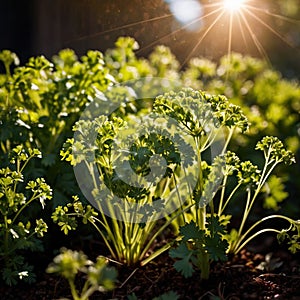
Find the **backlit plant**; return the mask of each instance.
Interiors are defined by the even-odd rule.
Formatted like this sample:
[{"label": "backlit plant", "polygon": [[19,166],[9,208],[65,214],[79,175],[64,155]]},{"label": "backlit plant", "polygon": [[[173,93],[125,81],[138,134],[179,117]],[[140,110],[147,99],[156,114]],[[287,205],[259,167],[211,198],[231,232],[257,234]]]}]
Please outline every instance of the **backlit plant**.
[{"label": "backlit plant", "polygon": [[[260,160],[261,156],[253,151],[249,154],[248,149],[254,148],[257,141],[261,139],[265,136],[276,136],[283,141],[289,150],[293,151],[298,159],[299,153],[300,95],[300,91],[299,80],[285,78],[281,73],[270,66],[263,60],[249,56],[236,53],[232,53],[221,58],[219,62],[215,63],[208,59],[199,57],[192,58],[187,67],[182,74],[183,85],[191,87],[195,89],[202,89],[213,94],[222,94],[230,98],[233,103],[240,106],[249,120],[251,126],[245,134],[237,135],[231,145],[231,149],[245,159],[249,159],[249,155],[256,161]],[[297,200],[299,193],[299,186],[298,182],[299,174],[299,168],[296,165],[287,167],[283,166],[279,167],[267,181],[272,187],[271,194],[266,199],[263,205],[268,209],[279,210],[283,197],[278,195],[282,193],[284,189],[282,184],[288,182],[288,187],[284,193],[291,192],[285,196],[291,200],[285,203],[284,209],[290,214],[296,217],[299,213],[299,209],[297,204]],[[273,184],[275,180],[278,184]]]},{"label": "backlit plant", "polygon": [[[92,120],[78,121],[74,128],[81,136],[80,140],[69,139],[61,152],[63,158],[69,161],[75,166],[82,163],[86,166],[87,176],[92,176],[94,180],[90,189],[96,199],[107,202],[107,209],[111,214],[111,218],[106,215],[103,206],[94,204],[100,211],[96,212],[90,205],[84,206],[75,196],[73,202],[64,207],[57,207],[52,217],[66,234],[70,230],[75,229],[78,225],[77,217],[81,217],[84,223],[90,222],[100,234],[108,248],[113,258],[128,265],[132,265],[139,262],[143,265],[167,249],[169,245],[157,249],[148,258],[146,255],[158,235],[166,228],[167,224],[162,225],[155,234],[153,229],[157,226],[152,205],[156,200],[156,194],[158,190],[165,190],[167,194],[169,188],[167,183],[172,182],[172,171],[178,163],[178,155],[175,149],[171,150],[173,145],[170,141],[160,137],[154,133],[142,136],[132,146],[132,153],[137,153],[130,158],[133,170],[142,175],[149,173],[149,159],[155,152],[160,151],[160,155],[165,157],[169,166],[168,171],[165,175],[162,184],[158,186],[153,186],[148,189],[131,186],[118,177],[115,168],[115,158],[112,148],[113,141],[120,130],[127,130],[127,123],[119,117],[113,117],[109,119],[105,115]],[[125,211],[114,204],[112,192],[122,199],[130,209],[130,203],[137,203],[144,208],[142,217],[146,222],[134,222],[138,217],[135,211]],[[98,184],[98,178],[94,177],[94,162],[94,158],[99,171],[102,184]],[[89,139],[92,132],[97,132],[97,138],[94,142]],[[127,213],[132,217],[122,219],[118,216]],[[73,148],[81,151],[73,156]],[[107,187],[110,192],[103,194]]]},{"label": "backlit plant", "polygon": [[[220,143],[219,155],[223,155],[230,141],[235,130],[238,128],[242,131],[248,130],[248,122],[238,106],[231,104],[226,97],[220,96],[214,96],[190,89],[184,89],[178,93],[168,93],[158,97],[154,103],[154,111],[162,115],[174,118],[181,126],[182,130],[192,137],[195,143],[197,158],[197,183],[195,187],[191,192],[187,206],[193,206],[189,212],[184,213],[176,220],[182,223],[188,222],[189,223],[180,229],[180,234],[184,236],[177,249],[170,251],[171,256],[175,258],[181,258],[175,264],[175,268],[186,276],[191,276],[192,272],[192,264],[196,265],[201,271],[202,278],[208,278],[210,262],[214,260],[222,260],[227,259],[225,255],[228,244],[224,239],[225,229],[220,217],[214,214],[214,205],[212,199],[216,192],[212,188],[215,182],[221,184],[220,177],[222,174],[222,165],[213,170],[210,170],[212,162],[204,158],[205,153],[211,148],[214,143]],[[220,140],[220,133],[226,135],[223,145]],[[210,208],[210,213],[208,214],[207,208],[208,204]],[[213,127],[209,127],[209,123],[213,123]]]},{"label": "backlit plant", "polygon": [[[77,122],[73,129],[80,135],[80,139],[68,139],[61,155],[73,165],[84,163],[88,174],[95,176],[93,158],[97,164],[102,183],[95,177],[90,188],[95,198],[100,197],[111,200],[106,202],[112,218],[107,217],[102,205],[98,206],[99,214],[90,206],[84,207],[76,197],[74,202],[64,207],[58,207],[53,215],[54,219],[66,233],[77,226],[77,217],[81,217],[84,223],[91,222],[96,228],[104,240],[113,258],[130,265],[139,262],[143,265],[171,246],[167,244],[144,259],[154,240],[169,224],[173,224],[182,237],[179,247],[170,251],[171,256],[179,259],[174,266],[186,276],[191,276],[194,265],[201,269],[201,278],[208,278],[210,261],[225,260],[228,252],[237,253],[253,238],[259,234],[268,231],[280,232],[280,230],[271,228],[259,231],[249,236],[250,232],[263,221],[272,218],[283,218],[292,224],[290,230],[297,230],[297,222],[283,216],[270,216],[254,225],[245,233],[244,226],[255,201],[275,167],[281,162],[288,163],[295,162],[291,152],[284,149],[283,145],[276,137],[266,137],[257,144],[257,149],[265,151],[265,164],[262,172],[249,161],[242,161],[232,152],[226,151],[236,129],[245,132],[248,128],[248,122],[239,107],[231,103],[223,96],[212,96],[203,92],[190,89],[184,89],[178,93],[172,92],[159,96],[154,101],[153,112],[161,117],[170,118],[178,123],[181,133],[189,136],[193,146],[184,143],[185,155],[192,159],[183,167],[179,164],[184,158],[184,154],[153,125],[148,133],[138,137],[130,149],[134,155],[129,156],[129,163],[134,172],[145,177],[150,173],[149,162],[151,157],[158,154],[166,160],[167,170],[161,182],[148,189],[134,187],[124,181],[116,171],[117,152],[112,151],[113,144],[122,130],[129,130],[128,123],[132,115],[123,115],[123,119],[115,116],[110,118],[103,116],[96,118],[92,121],[84,120]],[[160,199],[170,195],[172,188],[177,192],[181,208],[169,216],[165,215],[166,220],[157,232],[153,234],[156,222],[150,218],[154,212],[152,206],[158,191],[163,191]],[[140,203],[144,206],[143,214],[149,218],[143,225],[133,222],[123,222],[118,219],[118,214],[127,214],[109,202],[114,203],[112,194],[101,192],[106,186],[127,203]],[[230,221],[230,216],[223,213],[229,204],[240,191],[246,191],[246,204],[239,229],[227,234],[226,227]],[[183,201],[178,190],[178,184],[183,178],[179,176],[181,168],[196,168],[193,174],[196,179],[196,185],[187,187],[185,191],[187,201]],[[218,156],[213,159],[208,159],[207,152],[215,144],[219,144]],[[227,179],[235,174],[237,182],[232,190],[228,192],[232,187]],[[295,234],[290,240],[292,250],[296,249],[297,238]],[[195,152],[197,162],[192,162]],[[130,218],[136,218],[134,210]],[[89,138],[96,137],[95,143]],[[289,235],[281,233],[281,238]],[[172,122],[169,127],[172,133]],[[125,162],[121,167],[126,167]],[[218,186],[214,187],[216,181]]]},{"label": "backlit plant", "polygon": [[[279,234],[278,238],[282,241],[283,237],[289,237],[290,249],[294,253],[299,247],[298,242],[299,222],[287,217],[279,215],[271,215],[260,220],[244,232],[244,226],[257,197],[276,166],[281,163],[290,164],[295,162],[293,154],[285,149],[281,141],[275,137],[265,137],[257,143],[256,150],[263,150],[265,162],[262,172],[249,161],[240,161],[236,154],[226,150],[235,130],[239,127],[243,133],[247,129],[248,124],[239,107],[229,103],[225,97],[209,97],[202,93],[191,90],[185,90],[177,94],[171,93],[158,97],[154,103],[154,111],[173,117],[182,125],[182,129],[188,132],[195,140],[197,146],[199,173],[198,182],[190,198],[195,205],[191,210],[192,214],[185,212],[180,216],[189,223],[180,229],[180,233],[183,237],[177,249],[171,250],[170,255],[175,258],[180,258],[175,264],[175,268],[181,272],[187,277],[192,275],[194,265],[201,269],[201,278],[207,278],[209,274],[209,262],[213,260],[226,259],[225,253],[230,252],[237,253],[250,241],[259,234],[270,231]],[[190,108],[195,100],[200,101],[204,99],[209,103],[215,117],[227,132],[223,150],[210,166],[205,161],[204,156],[207,146],[217,141],[217,134],[213,140],[211,136],[212,131],[205,132],[203,117],[194,118],[193,114],[185,108],[188,101]],[[244,188],[246,196],[246,203],[242,215],[241,223],[238,230],[232,230],[229,239],[224,228],[229,222],[230,216],[225,216],[224,211],[231,200],[237,195],[239,190]],[[290,229],[281,231],[275,228],[267,228],[251,233],[255,228],[263,222],[273,218],[284,219],[290,223]],[[212,184],[222,175],[222,182],[219,193],[208,193]],[[236,174],[237,182],[229,194],[227,190],[231,188],[227,181],[231,174]],[[291,238],[286,231],[296,231]],[[208,215],[206,204],[210,210]],[[202,112],[193,112],[198,115]],[[243,197],[239,193],[239,198]]]},{"label": "backlit plant", "polygon": [[[183,72],[179,71],[179,63],[167,47],[159,46],[150,54],[149,59],[137,58],[135,54],[138,45],[135,39],[120,37],[113,48],[104,54],[91,50],[79,60],[71,49],[63,50],[50,61],[42,56],[31,58],[24,66],[13,69],[12,64],[19,65],[18,57],[9,51],[0,52],[6,73],[0,75],[0,154],[2,161],[0,192],[2,222],[0,235],[3,239],[0,253],[3,278],[10,284],[16,283],[16,278],[30,279],[30,267],[24,264],[19,249],[40,248],[36,235],[43,235],[47,225],[41,220],[34,226],[27,210],[36,215],[36,207],[29,204],[39,199],[43,206],[44,196],[37,197],[43,188],[50,200],[51,194],[42,178],[24,184],[23,177],[47,176],[60,204],[78,191],[71,166],[85,165],[87,171],[82,176],[95,175],[95,164],[98,172],[89,186],[93,198],[100,201],[114,199],[111,193],[102,193],[105,187],[127,202],[130,209],[132,203],[140,203],[144,208],[145,223],[125,222],[118,219],[123,210],[114,207],[109,218],[97,203],[92,203],[98,210],[75,197],[71,203],[57,208],[52,217],[66,234],[80,226],[79,217],[84,224],[91,223],[103,239],[113,258],[127,265],[139,263],[143,265],[173,245],[174,240],[155,247],[159,235],[171,224],[177,237],[177,247],[169,252],[176,259],[175,266],[184,276],[191,276],[195,267],[200,269],[202,278],[208,278],[210,263],[215,260],[225,260],[228,253],[237,253],[258,235],[267,232],[276,232],[279,242],[287,240],[292,253],[299,250],[299,222],[281,214],[253,216],[254,206],[259,205],[267,209],[280,209],[280,204],[292,190],[297,200],[298,169],[282,168],[284,164],[289,165],[295,161],[293,156],[274,135],[280,137],[291,150],[299,152],[299,134],[300,88],[296,81],[287,80],[260,60],[236,54],[223,57],[218,64],[203,58],[193,58]],[[192,143],[188,145],[178,138],[186,150],[183,154],[177,145],[163,135],[164,131],[154,124],[135,139],[125,160],[118,160],[113,149],[123,130],[128,131],[132,121],[137,119],[141,128],[150,125],[146,116],[150,111],[165,120],[165,126],[171,118],[181,125],[169,133],[185,134]],[[147,189],[130,185],[116,170],[117,165],[125,168],[129,166],[140,178],[149,176],[154,155],[157,159],[157,169],[165,165],[166,170],[159,183]],[[71,128],[88,105],[99,100],[114,99],[113,106],[120,105],[110,116],[76,122],[73,132],[82,139],[66,139],[73,135]],[[154,218],[152,205],[179,193],[179,185],[184,187],[184,197],[176,199],[181,207],[158,221]],[[37,150],[31,150],[24,156],[25,151],[19,144],[26,148],[37,146],[43,153],[43,160],[27,164],[24,159],[39,155]],[[146,104],[136,101],[135,94],[147,97],[150,89],[164,94],[154,99],[148,99]],[[182,183],[184,168],[194,169],[192,178],[197,185]],[[20,153],[19,163],[5,168],[10,152]],[[264,225],[273,220],[287,221],[287,229]],[[219,144],[219,156],[209,159],[212,144]],[[206,93],[187,89],[177,92],[181,85],[206,90]],[[290,212],[297,216],[297,205],[289,200]],[[207,131],[205,120],[213,123],[217,130]],[[154,76],[166,77],[175,81],[163,82]],[[239,225],[232,229],[231,219],[240,221]],[[61,155],[65,161],[60,162],[58,153],[65,140]],[[137,79],[144,76],[148,78],[142,86]],[[84,139],[92,134],[97,137],[95,141]],[[123,82],[134,81],[119,87],[116,81]],[[232,102],[224,96],[211,96],[210,94],[225,94]],[[284,181],[288,180],[289,188],[285,190]],[[252,123],[249,131],[247,118]],[[215,182],[220,183],[215,191]],[[184,159],[187,165],[180,165]],[[132,217],[137,218],[132,210]]]},{"label": "backlit plant", "polygon": [[[238,157],[232,152],[227,152],[226,162],[226,166],[219,204],[218,214],[220,217],[236,193],[240,197],[244,197],[239,193],[240,189],[244,191],[245,203],[240,225],[238,230],[232,229],[230,236],[230,243],[229,252],[237,253],[244,248],[247,243],[260,234],[267,232],[274,232],[278,234],[278,240],[281,241],[286,237],[290,245],[289,249],[294,253],[299,249],[299,222],[285,216],[279,215],[269,215],[259,220],[251,226],[248,230],[244,230],[245,223],[259,195],[266,183],[270,175],[278,164],[283,163],[289,165],[296,162],[294,156],[290,151],[285,149],[281,141],[276,137],[265,136],[256,146],[256,150],[263,151],[265,163],[261,171],[260,169],[249,161],[240,161]],[[286,220],[290,225],[288,230],[281,230],[277,228],[264,228],[253,232],[254,229],[266,221],[274,218]],[[229,176],[236,174],[237,183],[226,198],[226,184]],[[295,235],[289,236],[286,231],[296,231]]]},{"label": "backlit plant", "polygon": [[11,164],[8,166],[0,169],[0,235],[1,239],[0,248],[0,255],[1,275],[4,281],[10,285],[16,284],[18,279],[22,279],[30,282],[34,281],[34,277],[33,268],[25,261],[24,250],[37,251],[41,251],[44,247],[38,238],[43,237],[48,227],[46,223],[40,218],[35,219],[26,214],[26,208],[34,202],[39,201],[43,209],[46,201],[52,198],[52,191],[43,178],[39,178],[25,182],[24,173],[24,169],[32,158],[41,156],[40,150],[32,149],[25,150],[22,146],[18,146],[12,150],[10,158]]},{"label": "backlit plant", "polygon": [[[6,74],[0,74],[0,157],[6,159],[9,151],[17,145],[22,144],[27,147],[36,147],[43,153],[43,158],[32,167],[32,172],[37,172],[47,179],[54,189],[53,195],[55,199],[54,205],[65,202],[75,189],[72,170],[69,165],[59,160],[59,151],[67,137],[72,135],[72,127],[86,106],[90,102],[109,86],[114,80],[104,62],[103,54],[99,51],[89,51],[79,59],[72,49],[63,49],[50,61],[43,56],[31,57],[25,65],[13,68],[13,63],[17,65],[18,61],[16,54],[6,50],[0,52],[0,58],[5,66]],[[65,172],[59,172],[62,168]]]}]

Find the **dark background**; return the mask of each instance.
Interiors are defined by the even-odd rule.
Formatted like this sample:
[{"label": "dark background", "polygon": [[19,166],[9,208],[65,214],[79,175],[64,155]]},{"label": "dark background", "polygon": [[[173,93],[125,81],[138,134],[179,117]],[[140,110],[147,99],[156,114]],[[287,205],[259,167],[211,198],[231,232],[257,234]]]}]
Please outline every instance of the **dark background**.
[{"label": "dark background", "polygon": [[[64,48],[73,48],[79,56],[85,53],[89,49],[97,49],[103,51],[112,46],[119,35],[128,35],[133,37],[139,42],[141,49],[136,53],[140,56],[147,56],[156,44],[164,44],[170,47],[183,65],[189,57],[201,55],[211,59],[217,59],[226,54],[228,49],[228,16],[222,19],[193,51],[195,45],[204,32],[205,28],[198,32],[191,32],[184,30],[179,30],[181,26],[170,13],[169,6],[164,0],[139,1],[113,0],[32,0],[22,1],[12,0],[6,1],[2,0],[0,12],[0,50],[8,49],[17,53],[23,64],[29,57],[43,54],[49,59],[60,50]],[[256,12],[254,13],[278,33],[276,34],[251,17],[249,22],[257,39],[262,45],[272,65],[283,72],[286,76],[299,78],[300,62],[300,25],[299,20],[300,10],[300,0],[259,0],[260,5],[270,13],[292,18],[297,21],[293,21]],[[233,31],[233,43],[232,50],[263,58],[263,54],[259,52],[246,29],[247,45],[242,42],[241,33],[237,31]],[[292,1],[299,9],[290,11],[288,16],[282,9],[282,2]],[[213,21],[213,17],[205,19],[207,26]],[[202,0],[201,4],[207,4],[212,1]],[[288,45],[284,40],[288,40],[293,46]],[[258,0],[252,0],[254,6]]]}]

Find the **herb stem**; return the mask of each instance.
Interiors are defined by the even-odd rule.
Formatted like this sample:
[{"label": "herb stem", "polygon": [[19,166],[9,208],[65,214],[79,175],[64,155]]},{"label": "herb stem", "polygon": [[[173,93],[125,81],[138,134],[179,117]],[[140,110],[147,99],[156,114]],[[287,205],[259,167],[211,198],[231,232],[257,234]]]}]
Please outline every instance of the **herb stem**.
[{"label": "herb stem", "polygon": [[[240,246],[239,246],[240,244],[253,229],[263,222],[264,222],[267,220],[275,218],[283,219],[289,222],[289,223],[293,223],[293,221],[291,218],[281,215],[272,215],[270,216],[264,217],[263,219],[259,220],[250,227],[239,239],[235,245],[234,249],[235,247],[234,253],[238,253],[248,242],[258,235],[257,233],[256,233],[251,236]],[[274,231],[277,229],[271,229],[270,228],[266,231]],[[276,232],[279,233],[281,232],[277,230]],[[259,234],[264,232],[258,231],[260,232]]]},{"label": "herb stem", "polygon": [[33,201],[37,198],[38,198],[37,193],[38,192],[34,192],[34,193],[29,201],[26,202],[18,211],[14,217],[12,221],[12,223],[14,223],[23,210]]},{"label": "herb stem", "polygon": [[77,292],[76,289],[74,282],[74,280],[70,279],[68,279],[68,280],[70,287],[72,296],[74,300],[84,300],[82,299],[80,298],[82,297],[79,297]]}]

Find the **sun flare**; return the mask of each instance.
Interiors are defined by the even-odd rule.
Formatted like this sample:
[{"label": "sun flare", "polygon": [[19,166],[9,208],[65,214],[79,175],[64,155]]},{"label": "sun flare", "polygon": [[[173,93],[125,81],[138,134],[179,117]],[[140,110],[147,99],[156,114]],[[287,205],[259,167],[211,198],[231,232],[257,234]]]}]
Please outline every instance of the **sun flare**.
[{"label": "sun flare", "polygon": [[231,12],[235,12],[240,10],[243,6],[246,1],[247,0],[224,0],[223,3],[224,9]]}]

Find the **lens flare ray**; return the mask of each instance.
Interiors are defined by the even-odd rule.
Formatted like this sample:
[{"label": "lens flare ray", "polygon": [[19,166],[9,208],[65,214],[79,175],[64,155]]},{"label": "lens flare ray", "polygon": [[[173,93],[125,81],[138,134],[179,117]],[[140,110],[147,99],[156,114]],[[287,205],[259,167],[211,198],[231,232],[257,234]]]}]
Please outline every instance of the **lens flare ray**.
[{"label": "lens flare ray", "polygon": [[238,19],[238,21],[239,29],[241,33],[244,46],[248,49],[248,45],[245,33],[244,27],[242,26],[241,17],[243,16],[239,15],[237,19]]},{"label": "lens flare ray", "polygon": [[266,61],[270,64],[270,60],[269,57],[266,52],[264,48],[257,38],[255,34],[251,28],[251,27],[246,17],[243,12],[241,12],[241,16],[244,23],[254,44],[259,52]]},{"label": "lens flare ray", "polygon": [[264,9],[257,7],[249,5],[245,5],[245,8],[247,8],[254,11],[259,11],[259,12],[267,15],[278,19],[284,21],[297,25],[300,25],[300,20],[295,19],[288,17],[273,13],[272,13],[266,9]]},{"label": "lens flare ray", "polygon": [[184,60],[181,65],[182,68],[185,64],[191,57],[195,51],[202,42],[206,36],[207,36],[210,31],[218,22],[221,18],[223,16],[224,12],[221,12],[216,18],[205,31],[192,49],[190,53]]},{"label": "lens flare ray", "polygon": [[76,38],[68,41],[69,42],[84,40],[91,38],[95,38],[95,37],[118,31],[119,30],[126,29],[134,26],[141,25],[152,22],[159,21],[164,19],[173,17],[173,14],[170,13],[165,15],[152,18],[144,20],[134,22],[119,26],[105,30],[101,31],[91,34]]},{"label": "lens flare ray", "polygon": [[255,19],[269,30],[275,35],[288,45],[292,48],[295,48],[294,45],[293,45],[279,33],[268,24],[258,17],[248,9],[246,9],[247,13],[253,17]]},{"label": "lens flare ray", "polygon": [[244,44],[247,48],[251,40],[261,57],[262,56],[270,65],[270,59],[265,48],[256,33],[253,25],[253,21],[259,24],[277,37],[286,44],[294,49],[298,49],[278,31],[269,24],[261,17],[254,12],[258,12],[273,18],[275,20],[279,20],[291,23],[296,25],[300,25],[300,21],[277,14],[271,12],[266,9],[260,8],[250,4],[251,0],[225,0],[203,5],[203,9],[216,8],[211,12],[215,14],[218,13],[214,20],[212,20],[208,26],[198,39],[196,43],[182,63],[182,67],[196,52],[198,47],[212,30],[218,23],[223,24],[228,23],[228,28],[227,39],[228,37],[227,52],[228,55],[233,51],[233,36],[237,30],[241,35]]},{"label": "lens flare ray", "polygon": [[[275,36],[282,42],[290,47],[299,51],[296,40],[292,41],[271,24],[279,20],[282,27],[285,22],[294,27],[293,32],[299,32],[300,20],[292,18],[270,11],[271,2],[264,6],[260,0],[211,0],[209,1],[199,0],[201,15],[185,22],[176,22],[174,14],[165,11],[163,15],[134,22],[111,28],[74,39],[68,42],[80,41],[115,32],[126,29],[126,34],[135,37],[134,31],[131,35],[130,32],[137,26],[161,22],[165,25],[164,21],[172,18],[175,27],[168,32],[164,31],[156,33],[154,38],[148,37],[148,42],[144,41],[143,46],[136,52],[140,53],[146,49],[165,42],[166,45],[170,45],[172,36],[179,35],[175,39],[180,39],[182,34],[183,41],[187,45],[191,45],[191,49],[187,46],[185,46],[185,51],[189,51],[187,56],[185,52],[181,64],[182,68],[192,56],[196,56],[200,54],[199,46],[205,42],[210,42],[217,41],[216,46],[213,50],[218,54],[223,51],[229,55],[233,51],[238,51],[235,49],[247,49],[246,53],[256,51],[256,55],[261,56],[265,59],[270,62],[268,55],[267,39],[261,36],[269,32]],[[198,23],[202,26],[192,33],[189,29]],[[167,5],[171,0],[164,0]],[[256,29],[262,28],[261,31]]]},{"label": "lens flare ray", "polygon": [[215,14],[220,11],[220,8],[217,9],[212,11],[190,22],[171,32],[162,36],[150,43],[145,46],[144,45],[142,49],[137,50],[137,53],[150,47],[154,46],[158,44],[165,39],[185,30],[187,28],[194,23],[205,20],[207,18]]}]

